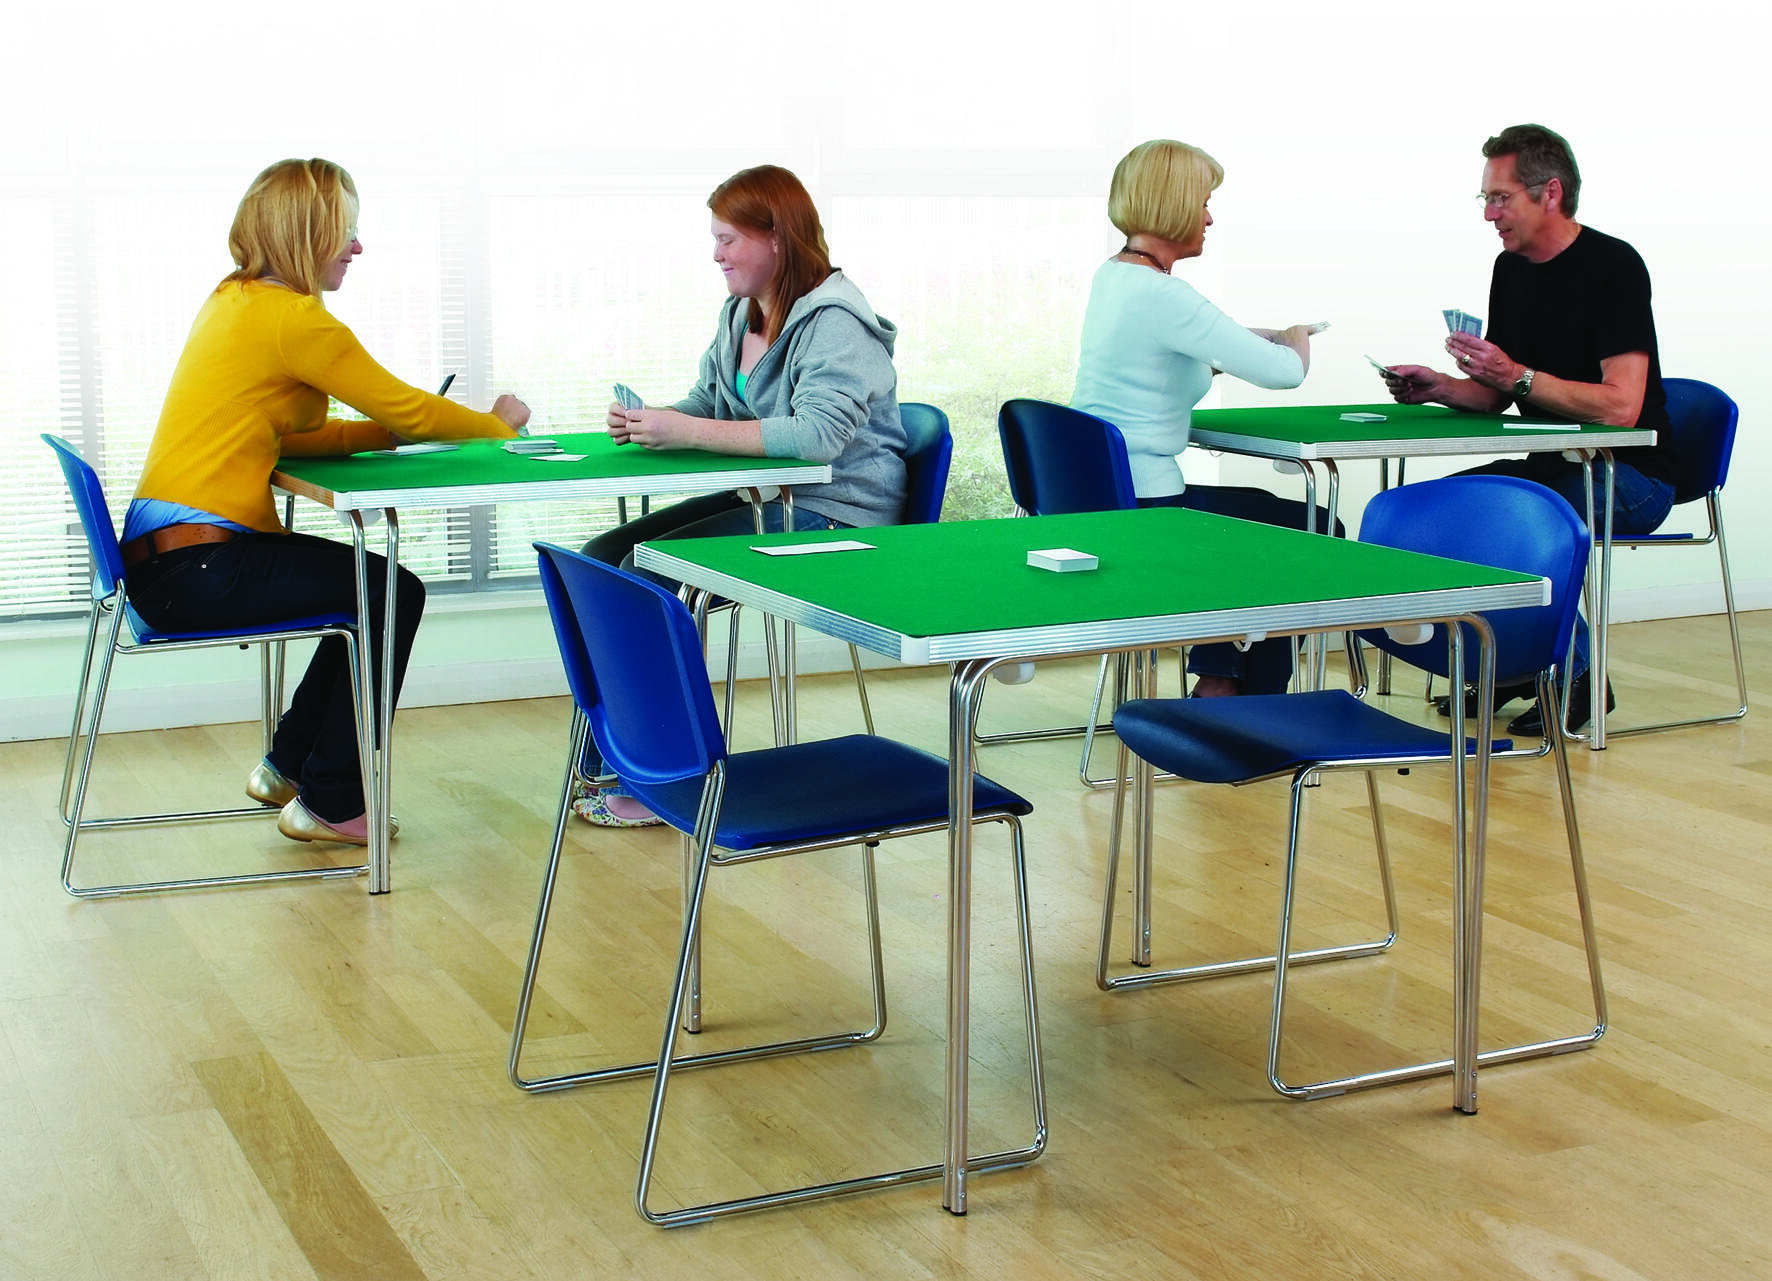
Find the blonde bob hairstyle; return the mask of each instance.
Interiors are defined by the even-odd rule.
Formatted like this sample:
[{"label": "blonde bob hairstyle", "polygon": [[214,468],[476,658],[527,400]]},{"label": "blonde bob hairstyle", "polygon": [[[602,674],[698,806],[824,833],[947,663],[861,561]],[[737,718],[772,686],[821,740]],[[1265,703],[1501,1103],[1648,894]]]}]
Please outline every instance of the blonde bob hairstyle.
[{"label": "blonde bob hairstyle", "polygon": [[256,177],[241,200],[229,233],[229,249],[237,268],[222,283],[271,278],[297,292],[317,297],[322,294],[324,269],[349,245],[359,208],[357,192],[350,175],[339,165],[323,159],[286,159],[269,166]]},{"label": "blonde bob hairstyle", "polygon": [[1110,187],[1109,216],[1114,226],[1129,238],[1141,234],[1153,235],[1167,241],[1185,243],[1194,239],[1202,232],[1206,200],[1223,181],[1224,169],[1215,159],[1200,149],[1178,141],[1158,139],[1145,142],[1132,149],[1116,166]]}]

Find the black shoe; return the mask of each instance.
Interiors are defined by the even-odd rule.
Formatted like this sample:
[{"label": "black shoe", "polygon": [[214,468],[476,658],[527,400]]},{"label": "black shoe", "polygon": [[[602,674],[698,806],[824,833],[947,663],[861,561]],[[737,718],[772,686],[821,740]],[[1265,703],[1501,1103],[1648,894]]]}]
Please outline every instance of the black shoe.
[{"label": "black shoe", "polygon": [[[1585,672],[1571,681],[1565,722],[1569,733],[1580,733],[1591,721],[1591,685],[1589,673]],[[1507,730],[1510,735],[1522,737],[1542,737],[1544,726],[1540,708],[1536,702],[1531,707],[1508,723]],[[1614,711],[1617,703],[1609,680],[1606,689],[1605,709],[1607,713]]]},{"label": "black shoe", "polygon": [[[1533,689],[1532,682],[1515,685],[1497,686],[1494,692],[1493,703],[1494,710],[1499,711],[1515,699],[1530,697]],[[1473,719],[1478,715],[1477,688],[1475,684],[1467,684],[1465,695],[1465,715]],[[1442,717],[1451,718],[1451,698],[1449,694],[1434,699],[1437,713]]]}]

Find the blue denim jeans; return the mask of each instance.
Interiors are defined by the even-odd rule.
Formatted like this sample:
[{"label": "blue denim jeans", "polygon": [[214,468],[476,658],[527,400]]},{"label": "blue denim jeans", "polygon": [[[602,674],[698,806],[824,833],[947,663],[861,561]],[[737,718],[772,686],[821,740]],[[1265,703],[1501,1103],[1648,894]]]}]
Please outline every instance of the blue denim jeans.
[{"label": "blue denim jeans", "polygon": [[[1255,642],[1245,651],[1230,642],[1190,646],[1188,668],[1191,674],[1229,677],[1240,681],[1245,694],[1286,693],[1293,673],[1294,638],[1277,637]],[[1173,506],[1271,525],[1304,530],[1307,506],[1302,502],[1282,499],[1260,488],[1190,485],[1183,494],[1139,499],[1139,507]],[[1311,527],[1319,530],[1327,527],[1327,508],[1317,507]],[[1345,527],[1337,520],[1337,535],[1345,534]]]},{"label": "blue denim jeans", "polygon": [[[730,490],[691,498],[636,518],[589,540],[582,548],[583,555],[618,566],[675,592],[681,584],[633,564],[633,549],[641,542],[675,538],[709,537],[755,533],[751,504]],[[804,531],[849,528],[846,524],[796,505],[793,512],[793,530]],[[603,772],[603,760],[593,741],[587,740],[579,771],[585,778],[595,778]],[[763,504],[764,532],[777,533],[784,531],[782,504],[778,501]],[[629,795],[625,788],[618,785],[601,788],[606,795]]]},{"label": "blue denim jeans", "polygon": [[[1648,477],[1627,464],[1615,464],[1613,533],[1625,537],[1652,533],[1666,520],[1674,501],[1672,483]],[[1460,473],[1516,476],[1538,482],[1558,493],[1585,521],[1586,505],[1581,465],[1556,455],[1533,454],[1522,458],[1498,460]],[[1582,676],[1589,667],[1590,638],[1586,620],[1577,615],[1570,678]],[[1594,469],[1595,521],[1602,522],[1606,500],[1604,467],[1596,462]],[[1592,531],[1597,539],[1601,529]]]},{"label": "blue denim jeans", "polygon": [[[174,549],[127,570],[128,596],[140,616],[154,627],[172,632],[275,625],[319,613],[356,612],[353,547],[304,534],[250,533],[228,542]],[[278,773],[297,783],[303,805],[323,821],[338,823],[365,813],[346,641],[338,636],[321,640],[277,727],[268,760]],[[397,570],[393,696],[397,697],[426,599],[422,582],[408,570]],[[371,555],[368,570],[372,684],[379,681],[385,592],[385,559]]]}]

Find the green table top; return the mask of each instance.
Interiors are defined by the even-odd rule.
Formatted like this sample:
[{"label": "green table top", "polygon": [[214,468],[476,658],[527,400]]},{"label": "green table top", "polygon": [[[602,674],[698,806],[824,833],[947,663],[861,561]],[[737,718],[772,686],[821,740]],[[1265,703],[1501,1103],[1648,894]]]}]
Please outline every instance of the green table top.
[{"label": "green table top", "polygon": [[577,434],[549,434],[567,454],[584,454],[583,461],[567,462],[511,454],[495,440],[461,441],[458,449],[390,458],[361,453],[345,458],[286,458],[272,475],[272,484],[340,511],[478,505],[502,502],[692,493],[748,486],[788,486],[829,481],[830,466],[793,459],[750,458],[696,450],[658,451],[616,445],[605,432]]},{"label": "green table top", "polygon": [[[1052,654],[1255,635],[1327,631],[1545,603],[1549,584],[1531,576],[1179,509],[1160,509],[885,527],[828,532],[649,542],[636,551],[639,565],[906,662]],[[1028,551],[1063,547],[1096,554],[1100,563],[1094,571],[1059,573],[1028,566]],[[765,556],[754,547],[852,540],[871,544],[871,549],[791,556]]]},{"label": "green table top", "polygon": [[[1404,405],[1386,402],[1378,404],[1239,408],[1197,411],[1192,415],[1190,441],[1195,446],[1263,457],[1308,460],[1512,453],[1570,449],[1595,450],[1655,444],[1654,430],[1571,424],[1527,416],[1470,413],[1436,405]],[[1362,423],[1343,421],[1341,415],[1354,412],[1385,414],[1382,422]]]}]

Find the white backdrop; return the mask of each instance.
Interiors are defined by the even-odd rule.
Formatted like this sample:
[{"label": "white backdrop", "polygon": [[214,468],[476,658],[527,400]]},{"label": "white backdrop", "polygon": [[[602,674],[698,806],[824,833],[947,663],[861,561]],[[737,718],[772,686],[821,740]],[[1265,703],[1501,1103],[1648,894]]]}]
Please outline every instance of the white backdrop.
[{"label": "white backdrop", "polygon": [[[5,18],[8,73],[0,79],[0,199],[118,189],[174,212],[134,264],[166,280],[164,305],[185,324],[205,287],[226,270],[225,225],[250,174],[280,155],[328,155],[352,169],[364,194],[366,254],[352,285],[416,250],[372,236],[412,194],[454,182],[511,200],[571,193],[587,216],[495,217],[465,231],[469,261],[642,293],[602,332],[574,336],[599,387],[634,337],[670,325],[705,334],[721,289],[706,257],[704,193],[738,166],[772,160],[796,169],[819,199],[837,260],[903,330],[899,362],[906,398],[955,401],[958,426],[988,452],[989,406],[1013,394],[1067,396],[1088,274],[1116,241],[1103,211],[1111,165],[1136,140],[1172,135],[1205,147],[1227,168],[1205,257],[1180,269],[1226,310],[1251,325],[1330,320],[1302,389],[1270,394],[1221,380],[1223,403],[1368,400],[1381,392],[1362,356],[1443,365],[1441,307],[1484,312],[1495,241],[1476,205],[1483,139],[1511,122],[1541,121],[1569,137],[1583,167],[1582,220],[1635,243],[1652,271],[1665,372],[1717,381],[1741,403],[1742,425],[1730,490],[1733,557],[1747,604],[1772,605],[1772,516],[1755,492],[1772,467],[1762,423],[1772,406],[1772,376],[1758,356],[1769,273],[1762,60],[1740,5],[1698,0],[1676,7],[1551,1],[1526,10],[1396,3],[1199,5],[1120,0],[1062,6],[918,0],[868,7],[796,0],[772,4],[363,3],[246,12],[235,0],[172,0],[167,5],[35,5]],[[1700,557],[1621,557],[1619,617],[1691,612],[1711,599]],[[16,288],[45,258],[26,232],[15,241],[0,330],[17,369],[45,324]],[[42,673],[9,657],[0,696],[43,693]],[[494,339],[521,334],[526,307],[493,299]],[[156,355],[130,395],[155,404],[168,364]],[[1225,459],[1223,476],[1285,487],[1270,471]],[[7,460],[39,445],[17,425],[0,433]],[[1349,475],[1343,512],[1356,513],[1375,477]],[[113,345],[130,347],[132,316],[107,315]],[[604,206],[643,211],[645,222],[597,221]],[[0,625],[1,648],[43,632]],[[434,355],[414,352],[415,381]],[[1220,465],[1190,458],[1196,478]]]}]

